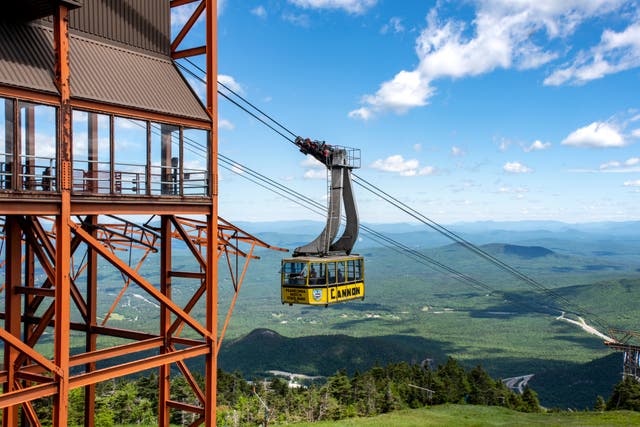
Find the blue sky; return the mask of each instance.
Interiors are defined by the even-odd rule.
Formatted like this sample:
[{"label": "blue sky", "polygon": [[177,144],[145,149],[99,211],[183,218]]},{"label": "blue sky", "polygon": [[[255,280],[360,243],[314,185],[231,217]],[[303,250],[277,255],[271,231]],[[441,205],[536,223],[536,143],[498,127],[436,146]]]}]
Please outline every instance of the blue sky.
[{"label": "blue sky", "polygon": [[[447,224],[463,221],[494,220],[554,220],[573,222],[640,220],[640,8],[637,1],[593,0],[478,0],[474,1],[350,0],[278,0],[248,1],[226,0],[219,6],[219,77],[299,135],[362,150],[362,168],[356,173],[437,221]],[[327,198],[323,172],[287,142],[222,98],[220,102],[220,152],[323,203]],[[321,219],[225,170],[221,175],[220,214],[231,220]],[[361,220],[368,222],[399,222],[411,219],[361,190],[357,194]],[[189,5],[174,10],[174,24],[189,16]],[[199,23],[195,35],[205,29]]]}]

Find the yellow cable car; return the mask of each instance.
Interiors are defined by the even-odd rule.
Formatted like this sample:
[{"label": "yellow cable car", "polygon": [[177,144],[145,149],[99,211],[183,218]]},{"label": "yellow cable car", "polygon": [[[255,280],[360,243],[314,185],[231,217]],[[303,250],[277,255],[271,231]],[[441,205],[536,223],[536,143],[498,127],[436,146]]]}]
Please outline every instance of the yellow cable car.
[{"label": "yellow cable car", "polygon": [[290,305],[296,304],[317,305],[327,305],[357,299],[364,299],[365,295],[364,280],[364,262],[363,257],[356,255],[323,257],[307,256],[283,259],[281,267],[281,301]]}]

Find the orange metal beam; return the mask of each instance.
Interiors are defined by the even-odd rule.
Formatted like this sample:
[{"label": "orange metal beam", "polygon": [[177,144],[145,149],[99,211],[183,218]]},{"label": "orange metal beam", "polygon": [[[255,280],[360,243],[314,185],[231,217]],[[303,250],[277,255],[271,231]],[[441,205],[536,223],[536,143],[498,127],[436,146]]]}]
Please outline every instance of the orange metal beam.
[{"label": "orange metal beam", "polygon": [[177,7],[188,4],[193,3],[197,1],[202,1],[200,0],[171,0],[170,3],[170,7],[172,8]]},{"label": "orange metal beam", "polygon": [[131,268],[116,256],[107,250],[103,245],[84,230],[77,224],[70,222],[70,226],[79,237],[86,243],[98,252],[103,258],[109,262],[120,271],[129,277],[159,302],[165,304],[177,316],[181,318],[195,330],[205,337],[210,337],[211,333],[198,322],[192,318],[172,301],[167,298],[150,283]]},{"label": "orange metal beam", "polygon": [[206,54],[207,50],[207,46],[201,46],[199,47],[190,48],[186,49],[172,52],[172,57],[173,59],[177,59],[194,56]]},{"label": "orange metal beam", "polygon": [[177,117],[174,115],[168,115],[154,112],[135,109],[127,107],[92,101],[87,101],[78,99],[74,99],[70,102],[74,109],[79,109],[104,114],[113,114],[118,116],[136,119],[148,120],[156,122],[171,124],[179,126],[185,126],[205,130],[210,129],[210,123],[197,119],[185,117]]},{"label": "orange metal beam", "polygon": [[2,84],[0,84],[0,97],[7,98],[20,99],[54,106],[58,106],[60,101],[59,95],[46,92],[41,92],[28,89],[23,89]]},{"label": "orange metal beam", "polygon": [[[121,215],[172,215],[176,214],[187,215],[206,215],[210,210],[211,198],[187,198],[176,200],[160,200],[160,198],[131,198],[127,197],[113,198],[106,197],[99,200],[86,200],[80,201],[80,197],[76,197],[72,203],[71,211],[73,215],[104,215],[108,214]],[[0,212],[4,209],[0,203]]]},{"label": "orange metal beam", "polygon": [[73,388],[81,387],[89,384],[96,383],[154,368],[174,362],[208,354],[210,349],[207,345],[202,345],[196,347],[185,349],[170,353],[148,357],[148,358],[126,363],[116,366],[97,370],[93,372],[81,374],[74,376],[70,379],[70,387]]},{"label": "orange metal beam", "polygon": [[15,337],[3,329],[0,329],[0,339],[3,339],[7,343],[14,347],[18,350],[27,355],[27,356],[46,369],[59,375],[63,374],[62,373],[61,369],[48,359],[43,356],[24,343],[18,338]]},{"label": "orange metal beam", "polygon": [[46,397],[56,394],[58,391],[58,384],[54,383],[50,383],[48,384],[43,384],[29,387],[0,395],[0,408],[6,408],[16,406],[24,402]]},{"label": "orange metal beam", "polygon": [[[161,267],[160,287],[162,294],[169,298],[171,297],[171,278],[168,274],[171,269],[172,259],[171,222],[169,216],[162,216],[160,225],[161,239],[160,259]],[[168,426],[170,422],[170,409],[167,403],[170,399],[170,380],[171,370],[169,365],[164,364],[159,368],[158,389],[158,422],[159,426]],[[160,311],[160,334],[163,338],[163,342],[159,352],[164,355],[171,351],[170,344],[170,336],[169,325],[171,321],[170,311],[165,304],[161,304]]]},{"label": "orange metal beam", "polygon": [[[245,262],[240,278],[236,278],[237,282],[235,287],[234,285],[235,291],[230,306],[228,310],[226,318],[217,344],[216,355],[219,353],[224,336],[232,315],[239,292],[249,265],[250,257],[253,252],[255,245],[254,243],[251,248],[249,255],[245,260]],[[233,279],[233,273],[230,267],[230,272]]]},{"label": "orange metal beam", "polygon": [[[9,215],[6,219],[6,255],[8,262],[5,271],[6,278],[5,287],[5,301],[4,301],[6,317],[0,337],[5,340],[4,346],[4,370],[7,374],[6,381],[3,386],[3,394],[9,394],[15,390],[17,365],[17,361],[21,349],[26,346],[20,342],[19,346],[8,344],[15,344],[20,341],[21,320],[20,316],[21,298],[13,289],[22,282],[21,256],[22,252],[21,241],[21,232],[17,217]],[[3,427],[18,427],[18,406],[3,408],[2,419]]]},{"label": "orange metal beam", "polygon": [[204,414],[204,408],[193,405],[175,401],[168,401],[167,404],[170,407],[177,410],[190,412],[200,414],[200,415]]},{"label": "orange metal beam", "polygon": [[212,198],[211,211],[206,219],[207,223],[206,280],[206,326],[211,335],[208,341],[209,351],[205,358],[205,388],[206,400],[204,406],[205,412],[203,417],[205,425],[212,426],[216,424],[217,406],[217,360],[218,300],[218,257],[217,253],[218,233],[218,128],[217,79],[218,73],[217,50],[217,0],[206,0],[206,93],[207,111],[211,120],[211,139],[209,161],[209,167],[210,175],[209,179]]},{"label": "orange metal beam", "polygon": [[200,17],[205,8],[205,4],[202,0],[183,27],[179,32],[171,44],[171,52],[175,52],[178,47],[188,33],[196,22]]},{"label": "orange metal beam", "polygon": [[57,150],[59,162],[59,188],[61,192],[60,214],[56,218],[55,290],[56,294],[54,303],[55,309],[54,322],[54,362],[61,370],[55,375],[59,391],[53,399],[53,424],[57,426],[68,425],[69,362],[70,344],[70,301],[69,296],[71,291],[70,278],[71,233],[69,228],[70,216],[70,192],[72,185],[71,158],[72,110],[70,99],[69,38],[68,29],[68,8],[63,4],[59,4],[54,17],[55,82],[60,93],[58,140]]},{"label": "orange metal beam", "polygon": [[70,357],[70,366],[78,366],[83,364],[92,363],[112,358],[160,347],[163,338],[157,337],[141,341],[122,345],[86,353],[79,355]]}]

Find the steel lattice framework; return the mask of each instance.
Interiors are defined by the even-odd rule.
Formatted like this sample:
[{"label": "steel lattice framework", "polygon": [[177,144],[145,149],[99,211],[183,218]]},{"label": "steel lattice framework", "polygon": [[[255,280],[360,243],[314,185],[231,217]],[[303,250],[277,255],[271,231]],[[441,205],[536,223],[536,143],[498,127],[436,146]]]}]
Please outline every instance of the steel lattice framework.
[{"label": "steel lattice framework", "polygon": [[[71,0],[39,2],[52,8],[56,95],[0,83],[0,95],[9,106],[22,102],[39,103],[56,108],[56,170],[54,191],[33,192],[34,178],[40,173],[27,156],[25,172],[12,166],[11,173],[0,173],[0,178],[13,178],[0,189],[0,270],[5,270],[0,282],[5,301],[0,314],[5,326],[0,331],[4,356],[0,379],[3,389],[0,398],[3,426],[42,425],[33,402],[46,397],[53,399],[51,420],[56,427],[68,425],[69,390],[84,387],[86,426],[94,426],[96,383],[152,369],[158,370],[158,425],[168,426],[171,409],[195,413],[193,425],[215,425],[216,407],[217,355],[249,263],[256,247],[276,249],[218,217],[217,47],[216,0],[166,0],[171,8],[196,3],[194,12],[170,44],[172,59],[204,54],[206,73],[206,121],[72,97],[71,90],[69,11],[80,4]],[[181,197],[186,174],[181,167],[172,172],[180,177],[180,196],[150,198],[150,191],[129,197],[114,196],[116,172],[110,170],[110,194],[103,194],[87,179],[90,194],[78,195],[75,187],[72,150],[72,111],[76,109],[108,117],[113,140],[113,115],[147,122],[147,138],[151,140],[151,120],[178,128],[181,142],[185,125],[209,132],[206,172],[207,194],[193,198]],[[132,285],[158,306],[159,319],[153,332],[111,326],[114,312]],[[235,292],[221,329],[218,324],[218,261],[225,257]],[[110,265],[122,278],[120,290],[111,297],[109,309],[98,314],[98,302],[104,307],[104,294],[99,292],[99,265]],[[197,405],[172,400],[170,377],[179,371],[191,387]],[[182,49],[181,45],[201,16],[207,23],[202,46]],[[195,282],[194,292],[180,305],[172,294],[172,282]],[[204,387],[199,386],[185,361],[198,357],[204,359]],[[173,249],[178,241],[190,256],[190,268],[174,265]],[[5,144],[20,153],[20,135]],[[32,179],[23,189],[16,178],[22,176]],[[42,191],[51,182],[49,176],[42,172]],[[202,307],[204,315],[194,316],[195,307]],[[27,123],[27,147],[33,130]],[[140,223],[130,219],[142,217],[154,219]],[[19,123],[18,108],[14,106],[14,123]],[[157,266],[148,264],[152,254],[159,262]],[[79,351],[77,339],[78,334],[84,341]],[[89,170],[87,176],[97,176],[98,172]],[[121,356],[128,356],[128,362],[121,362]],[[9,121],[10,107],[4,109]]]}]

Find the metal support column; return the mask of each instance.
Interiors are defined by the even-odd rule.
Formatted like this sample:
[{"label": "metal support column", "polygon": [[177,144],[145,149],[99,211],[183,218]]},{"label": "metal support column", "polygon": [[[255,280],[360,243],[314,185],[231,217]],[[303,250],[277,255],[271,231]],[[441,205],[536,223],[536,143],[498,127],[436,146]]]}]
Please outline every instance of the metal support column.
[{"label": "metal support column", "polygon": [[205,387],[206,393],[205,408],[205,426],[212,426],[216,424],[217,364],[217,351],[218,283],[218,221],[218,125],[217,80],[218,71],[217,56],[217,0],[206,0],[206,62],[207,80],[206,91],[207,111],[211,120],[211,125],[209,154],[209,184],[212,197],[211,212],[207,217],[207,244],[206,257],[207,265],[205,274],[206,288],[206,328],[211,334],[211,338],[206,338],[209,352],[205,357]]},{"label": "metal support column", "polygon": [[[4,329],[8,333],[20,341],[21,319],[20,295],[15,291],[21,284],[21,269],[22,259],[21,230],[18,220],[16,216],[7,216],[5,224],[6,263],[5,268],[5,311],[6,315]],[[4,369],[7,374],[2,393],[8,393],[16,390],[16,361],[20,351],[5,340],[4,349]],[[17,427],[19,419],[18,405],[3,408],[2,427]]]},{"label": "metal support column", "polygon": [[[169,216],[163,215],[161,218],[161,238],[160,243],[161,247],[160,251],[161,261],[161,293],[169,299],[171,296],[171,278],[169,274],[171,270],[171,222]],[[162,364],[159,369],[159,373],[158,384],[159,388],[158,403],[158,425],[164,427],[168,427],[170,420],[170,413],[168,403],[170,399],[170,373],[171,369],[169,364]],[[166,304],[160,304],[160,329],[159,333],[163,340],[160,350],[160,354],[167,354],[170,350],[170,339],[171,313]]]},{"label": "metal support column", "polygon": [[[88,246],[87,249],[86,288],[87,314],[87,329],[85,339],[85,349],[87,353],[95,352],[97,348],[97,336],[93,329],[97,326],[97,299],[98,291],[97,287],[98,267],[98,254],[94,249]],[[84,423],[85,427],[93,427],[95,416],[95,400],[96,384],[89,384],[84,388],[85,414]],[[90,228],[92,237],[96,237],[97,233],[95,227],[98,223],[98,217],[94,215],[86,217],[85,222]],[[97,364],[93,361],[85,365],[85,372],[94,372]]]},{"label": "metal support column", "polygon": [[69,367],[70,333],[70,297],[71,293],[70,278],[71,233],[70,224],[70,194],[72,177],[71,168],[71,138],[72,114],[70,99],[69,66],[68,10],[65,5],[59,5],[54,16],[55,79],[60,93],[58,148],[60,167],[58,171],[58,179],[61,196],[60,203],[60,212],[55,221],[56,229],[55,284],[54,363],[59,369],[55,376],[58,387],[53,400],[53,426],[68,426]]}]

